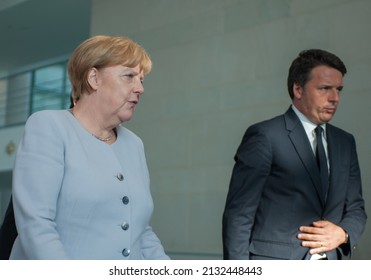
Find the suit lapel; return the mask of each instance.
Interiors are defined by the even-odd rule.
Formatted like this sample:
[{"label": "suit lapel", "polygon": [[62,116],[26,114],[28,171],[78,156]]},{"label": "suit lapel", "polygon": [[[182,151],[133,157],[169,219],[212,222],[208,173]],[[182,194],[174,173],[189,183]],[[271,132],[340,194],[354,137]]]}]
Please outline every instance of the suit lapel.
[{"label": "suit lapel", "polygon": [[341,172],[339,163],[343,162],[342,161],[341,157],[343,148],[341,142],[341,138],[334,135],[334,131],[332,126],[329,124],[327,124],[326,133],[327,140],[328,146],[328,152],[330,167],[330,182],[329,186],[328,195],[327,194],[328,199],[327,204],[331,204],[331,198],[333,198],[337,196],[331,194],[335,191],[333,186],[337,186],[341,184],[335,180],[339,180],[340,176],[335,177],[334,174],[342,174]]},{"label": "suit lapel", "polygon": [[318,168],[312,149],[305,131],[299,119],[295,113],[290,107],[288,111],[284,115],[286,124],[286,128],[289,132],[289,137],[299,156],[309,175],[323,206],[325,205],[325,197],[323,197],[321,189],[321,183]]}]

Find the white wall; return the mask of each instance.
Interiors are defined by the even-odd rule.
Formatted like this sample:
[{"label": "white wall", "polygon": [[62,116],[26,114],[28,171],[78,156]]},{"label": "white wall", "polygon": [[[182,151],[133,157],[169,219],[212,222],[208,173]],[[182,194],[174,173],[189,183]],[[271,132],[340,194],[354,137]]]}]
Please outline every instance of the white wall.
[{"label": "white wall", "polygon": [[[336,53],[346,62],[349,72],[346,78],[342,102],[333,123],[353,133],[358,141],[358,148],[368,212],[370,213],[371,192],[370,188],[371,176],[369,171],[371,160],[369,119],[371,114],[369,109],[370,99],[371,39],[369,35],[371,24],[371,1],[367,0],[145,0],[128,1],[117,0],[92,0],[91,34],[126,35],[142,44],[151,55],[154,63],[153,72],[145,79],[146,90],[133,120],[127,125],[144,140],[151,175],[155,209],[153,225],[172,258],[221,258],[221,218],[233,162],[233,156],[247,126],[255,122],[284,112],[290,103],[286,88],[286,78],[289,65],[300,50],[310,48],[323,48]],[[371,245],[366,236],[370,235],[371,229],[369,224],[355,257],[371,259]]]}]

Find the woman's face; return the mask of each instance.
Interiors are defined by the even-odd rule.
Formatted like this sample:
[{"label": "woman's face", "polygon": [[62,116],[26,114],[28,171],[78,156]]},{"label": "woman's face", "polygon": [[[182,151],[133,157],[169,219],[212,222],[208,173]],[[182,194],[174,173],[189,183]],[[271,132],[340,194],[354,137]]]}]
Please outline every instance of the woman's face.
[{"label": "woman's face", "polygon": [[103,112],[106,115],[110,117],[117,118],[117,122],[122,122],[130,120],[133,114],[135,108],[139,101],[140,96],[144,91],[143,83],[144,75],[140,70],[139,65],[133,68],[126,67],[121,65],[117,65],[100,69],[96,71],[97,91],[99,98],[100,106],[102,106]]}]

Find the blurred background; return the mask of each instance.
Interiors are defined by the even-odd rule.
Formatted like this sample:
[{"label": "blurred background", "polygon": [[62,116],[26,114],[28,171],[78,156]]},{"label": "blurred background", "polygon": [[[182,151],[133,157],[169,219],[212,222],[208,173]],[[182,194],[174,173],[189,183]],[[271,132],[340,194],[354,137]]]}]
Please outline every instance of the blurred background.
[{"label": "blurred background", "polygon": [[[370,216],[371,190],[371,150],[370,146],[371,62],[371,0],[135,0],[0,0],[0,218],[2,222],[11,192],[11,177],[15,151],[22,135],[24,122],[29,115],[38,110],[68,108],[70,89],[66,68],[69,56],[78,44],[92,35],[101,34],[127,36],[141,44],[150,54],[154,64],[153,70],[145,81],[145,93],[132,120],[125,125],[142,138],[145,146],[155,207],[152,223],[168,254],[174,259],[222,259],[221,220],[235,153],[247,126],[285,112],[291,103],[285,86],[289,65],[302,49],[321,48],[335,53],[344,61],[348,69],[345,79],[340,106],[332,122],[355,135],[362,174],[366,211]],[[353,259],[371,259],[370,224],[368,223]]]}]

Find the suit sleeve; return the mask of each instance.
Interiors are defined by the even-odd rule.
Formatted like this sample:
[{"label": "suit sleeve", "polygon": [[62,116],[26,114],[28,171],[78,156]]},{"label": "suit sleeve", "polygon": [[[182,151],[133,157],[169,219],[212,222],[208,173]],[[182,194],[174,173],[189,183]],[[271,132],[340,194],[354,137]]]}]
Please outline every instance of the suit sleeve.
[{"label": "suit sleeve", "polygon": [[18,149],[13,176],[13,199],[15,218],[20,239],[15,242],[20,242],[27,259],[68,259],[60,239],[55,221],[57,201],[64,174],[64,146],[57,125],[47,113],[39,112],[31,116],[26,123],[24,136]]},{"label": "suit sleeve", "polygon": [[251,232],[254,225],[255,216],[264,187],[271,168],[272,156],[272,149],[267,137],[262,129],[255,125],[249,128],[246,132],[239,147],[235,156],[235,164],[232,173],[223,218],[223,254],[224,259],[250,259],[249,245],[251,240]]},{"label": "suit sleeve", "polygon": [[363,232],[367,218],[365,210],[364,201],[362,193],[362,188],[361,177],[356,148],[354,137],[351,138],[350,163],[349,178],[348,182],[347,191],[344,210],[343,217],[339,225],[341,227],[349,234],[349,244],[341,246],[340,251],[344,256],[350,256],[353,248],[355,248],[355,246]]}]

